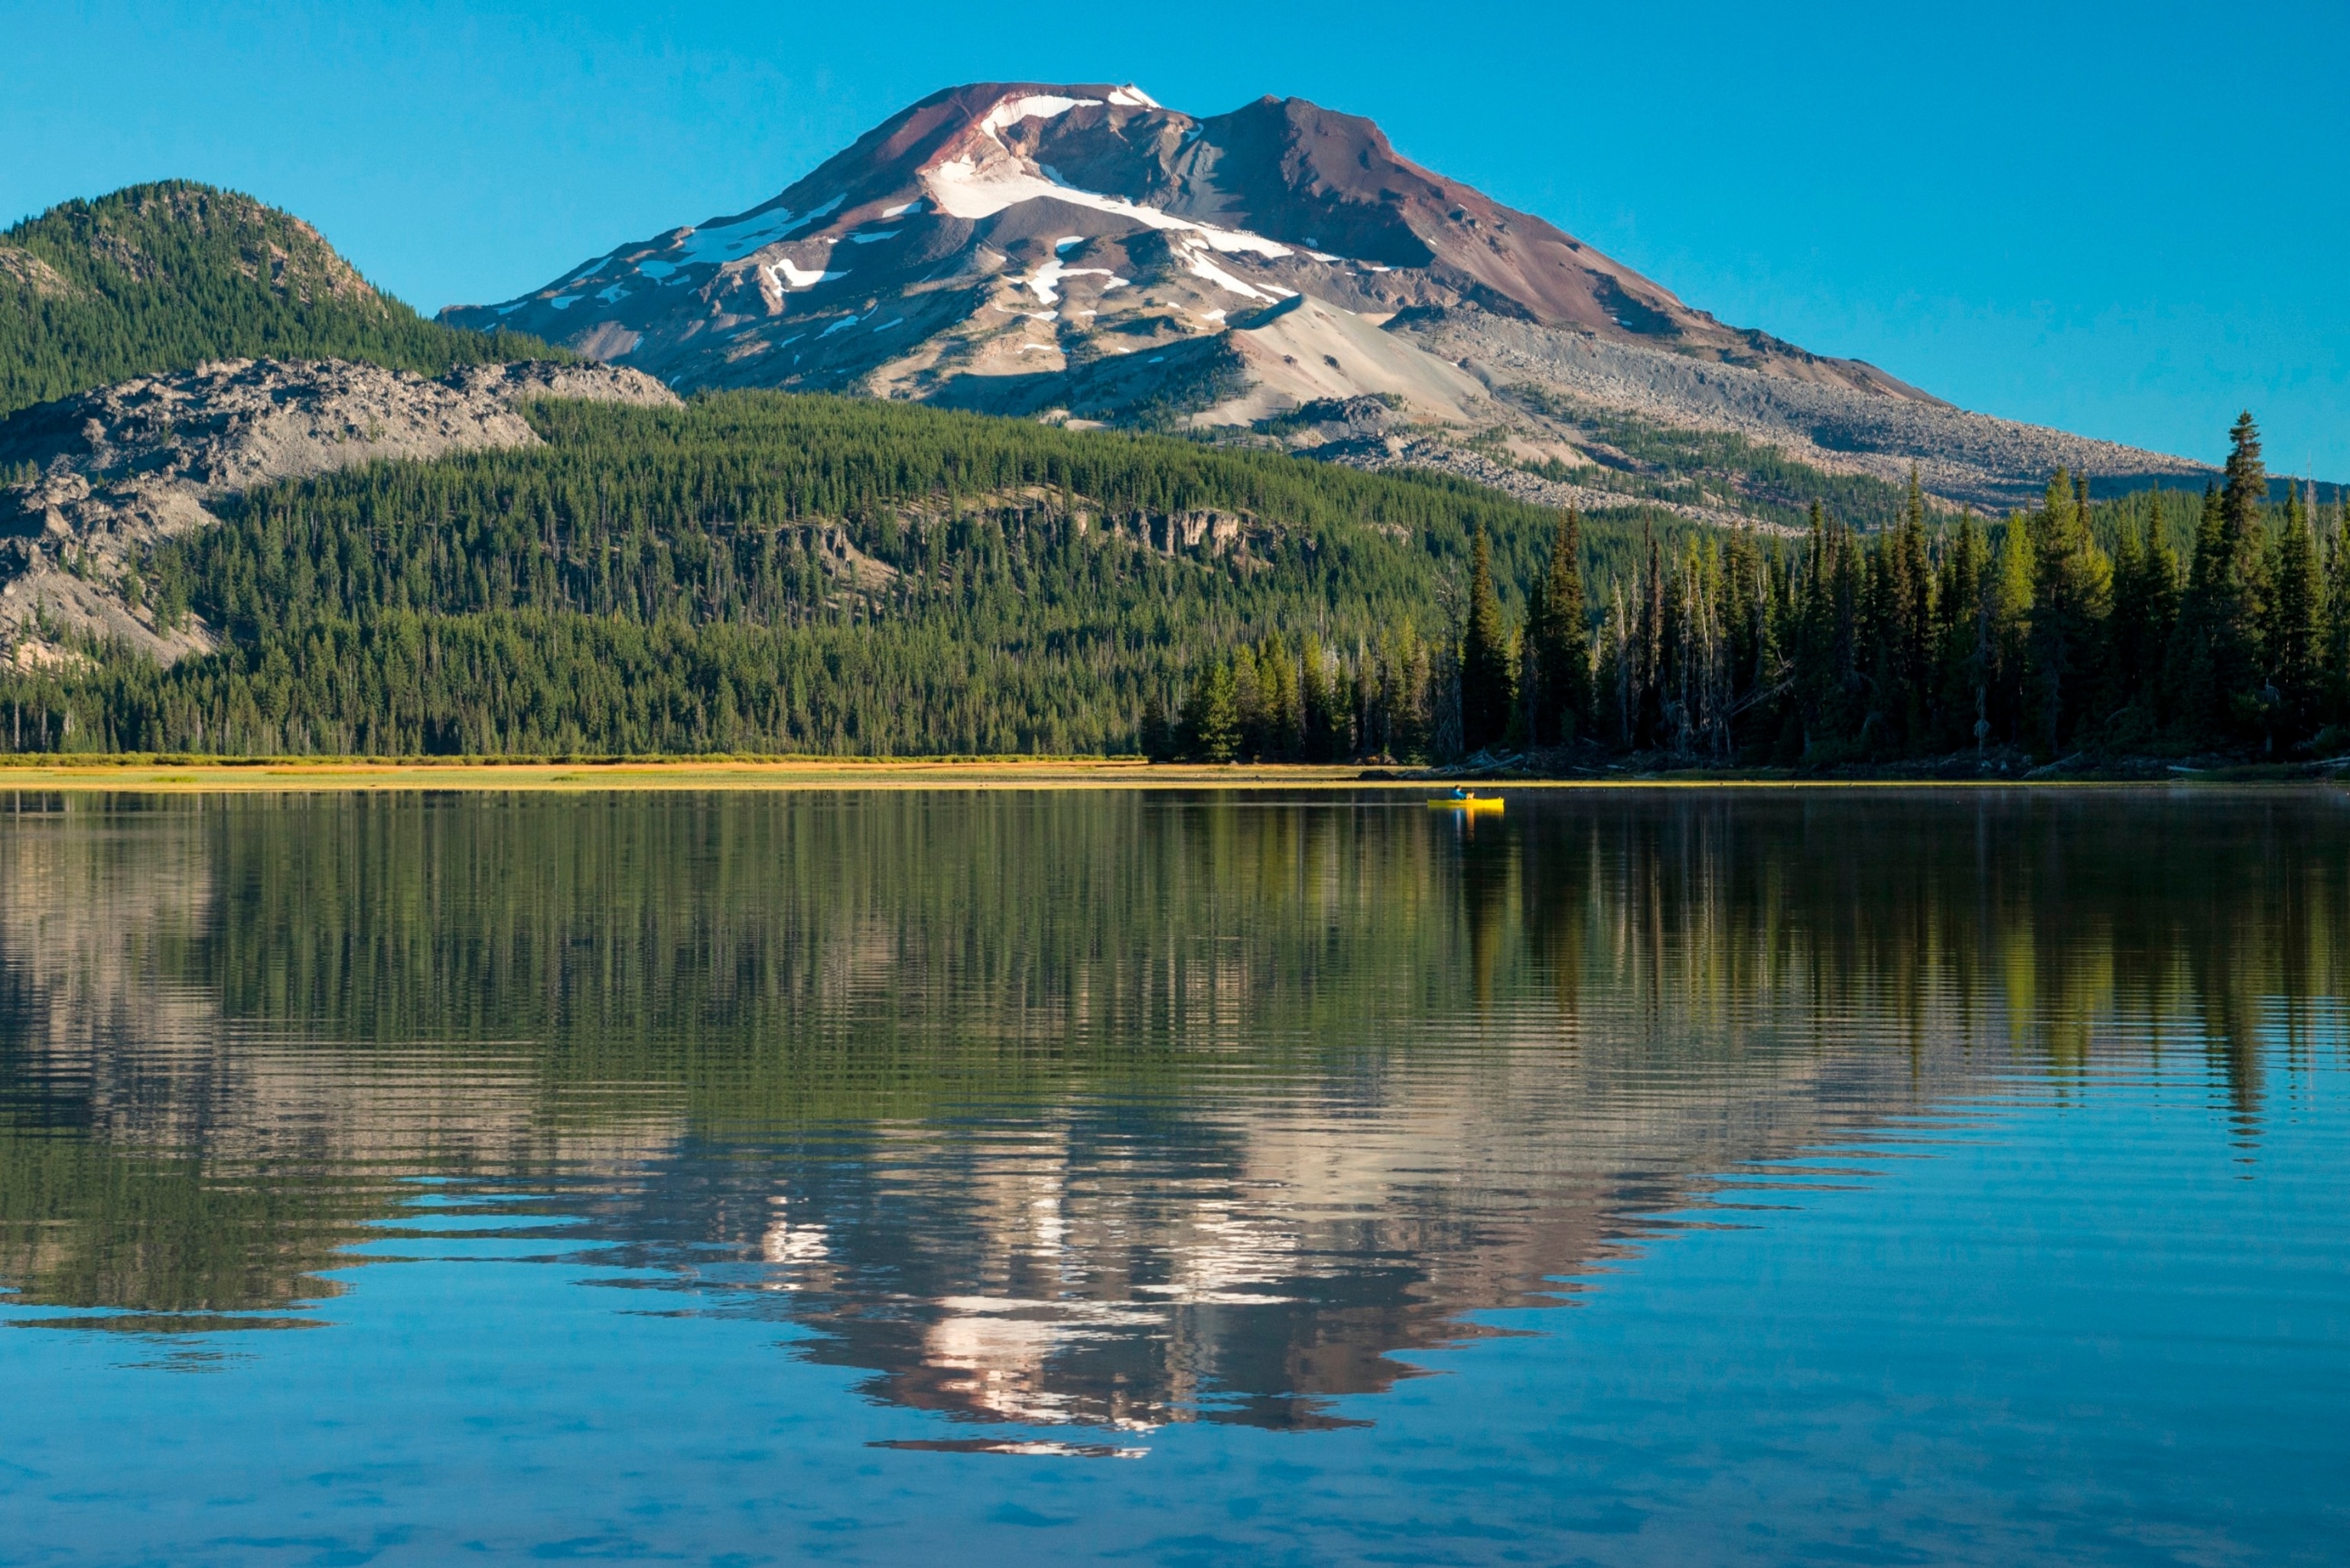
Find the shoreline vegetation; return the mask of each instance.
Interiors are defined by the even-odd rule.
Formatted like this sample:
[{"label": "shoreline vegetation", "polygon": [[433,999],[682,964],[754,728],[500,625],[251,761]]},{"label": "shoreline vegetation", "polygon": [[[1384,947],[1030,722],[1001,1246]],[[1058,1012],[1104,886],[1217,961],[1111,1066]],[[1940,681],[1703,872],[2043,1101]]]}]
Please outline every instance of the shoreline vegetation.
[{"label": "shoreline vegetation", "polygon": [[2350,785],[2350,757],[2325,763],[2230,763],[2092,769],[2063,774],[1945,775],[1924,772],[1817,775],[1785,770],[1711,770],[1673,766],[1540,774],[1492,771],[1277,763],[1154,763],[1136,756],[887,758],[700,756],[685,757],[223,757],[88,754],[0,757],[0,798],[29,792],[180,794],[445,791],[568,791],[1083,789],[1278,790],[1286,788],[1426,790],[1471,778],[1508,792],[1676,788],[1852,789]]}]

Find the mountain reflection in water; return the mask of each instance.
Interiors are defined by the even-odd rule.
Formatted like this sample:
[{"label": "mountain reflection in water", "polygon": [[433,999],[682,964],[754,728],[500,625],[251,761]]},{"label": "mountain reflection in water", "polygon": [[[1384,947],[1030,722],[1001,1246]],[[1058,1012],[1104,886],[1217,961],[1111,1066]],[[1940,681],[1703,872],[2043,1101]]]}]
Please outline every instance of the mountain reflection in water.
[{"label": "mountain reflection in water", "polygon": [[913,1446],[994,1453],[1131,1454],[1118,1436],[1188,1420],[1311,1428],[1361,1423],[1336,1400],[1388,1388],[1492,1309],[1565,1301],[1679,1226],[1741,1222],[1745,1172],[1919,1139],[2002,1077],[2084,1079],[2101,1053],[2196,1053],[2244,1158],[2255,1158],[2282,1075],[2341,1057],[2350,823],[2339,795],[1679,792],[1520,794],[1504,818],[1461,823],[1383,793],[1295,798],[1113,793],[0,800],[0,1276],[12,1307],[107,1310],[78,1321],[202,1333],[332,1321],[350,1250],[476,1218],[549,1255],[595,1256],[658,1310],[785,1321],[788,1353],[858,1370],[870,1397],[984,1426],[1074,1428],[1067,1438],[942,1438]]}]

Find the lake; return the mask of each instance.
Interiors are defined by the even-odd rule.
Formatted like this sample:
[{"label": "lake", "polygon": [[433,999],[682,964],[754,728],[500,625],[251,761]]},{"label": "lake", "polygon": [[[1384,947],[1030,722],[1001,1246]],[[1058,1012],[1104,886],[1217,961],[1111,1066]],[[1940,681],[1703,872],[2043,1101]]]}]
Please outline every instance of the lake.
[{"label": "lake", "polygon": [[16,1563],[355,1564],[583,1557],[730,1563],[2319,1563],[2344,1560],[2350,1498],[2350,794],[2180,790],[1531,790],[1468,822],[1394,792],[992,792],[0,797],[0,1551]]}]

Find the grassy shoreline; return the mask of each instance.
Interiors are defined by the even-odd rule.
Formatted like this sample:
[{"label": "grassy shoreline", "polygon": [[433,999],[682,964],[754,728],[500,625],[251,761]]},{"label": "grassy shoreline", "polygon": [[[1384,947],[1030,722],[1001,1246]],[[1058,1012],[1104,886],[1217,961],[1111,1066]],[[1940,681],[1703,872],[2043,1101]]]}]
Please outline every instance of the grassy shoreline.
[{"label": "grassy shoreline", "polygon": [[[1207,788],[1251,790],[1347,787],[1425,792],[1449,787],[1456,780],[1420,770],[1298,764],[1165,764],[1128,758],[237,758],[110,755],[64,757],[0,757],[0,792],[218,793],[481,791]],[[2054,777],[1818,776],[1791,774],[1695,770],[1565,778],[1488,777],[1467,781],[1487,793],[1623,788],[1750,788],[1753,789],[2173,787],[2203,784],[2350,784],[2341,770],[2323,772],[2307,764],[2249,764],[2149,775],[2087,773]]]}]

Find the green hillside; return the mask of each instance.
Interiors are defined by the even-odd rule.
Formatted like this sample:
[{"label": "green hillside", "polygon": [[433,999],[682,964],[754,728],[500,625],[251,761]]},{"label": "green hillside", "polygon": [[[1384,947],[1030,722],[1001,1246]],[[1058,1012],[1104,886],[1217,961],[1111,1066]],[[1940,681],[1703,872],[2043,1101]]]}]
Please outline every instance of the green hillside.
[{"label": "green hillside", "polygon": [[374,288],[307,223],[246,196],[186,181],[133,186],[93,201],[67,202],[0,234],[0,413],[114,381],[226,358],[336,358],[368,361],[437,376],[460,364],[566,356],[520,334],[473,333],[440,326]]},{"label": "green hillside", "polygon": [[156,550],[119,589],[170,623],[192,611],[225,645],[163,670],[123,649],[86,644],[0,675],[0,749],[267,754],[1108,753],[1310,760],[1441,758],[1568,739],[1725,765],[1881,763],[1997,752],[2013,767],[2095,754],[2330,756],[2350,739],[2350,560],[2338,508],[2271,507],[2254,427],[2241,422],[2225,491],[2093,504],[2060,472],[2041,508],[1991,526],[1932,527],[1914,490],[1896,526],[1862,535],[1818,508],[1798,540],[1613,516],[1583,524],[1460,481],[1407,473],[1369,474],[1272,454],[858,400],[740,391],[670,410],[548,402],[531,413],[546,446],[375,467],[249,493],[217,527]]},{"label": "green hillside", "polygon": [[[898,404],[759,392],[709,396],[671,412],[581,403],[536,410],[546,448],[377,467],[252,494],[217,528],[156,554],[137,591],[169,617],[191,607],[231,646],[165,670],[102,650],[95,672],[0,680],[0,747],[349,753],[808,752],[884,753],[1122,752],[1160,736],[1191,675],[1234,649],[1277,638],[1303,672],[1268,710],[1276,751],[1427,750],[1440,723],[1444,650],[1433,646],[1457,597],[1472,533],[1485,531],[1510,605],[1545,557],[1558,515],[1450,479],[1377,475],[1163,438],[1083,431]],[[1137,535],[1137,519],[1207,510],[1246,520],[1233,548],[1165,548]],[[1633,524],[1594,530],[1593,566],[1627,572],[1638,556]]]}]

